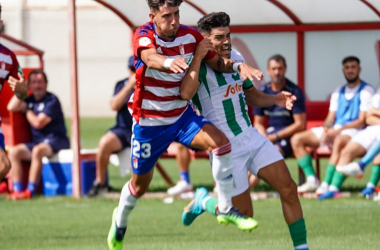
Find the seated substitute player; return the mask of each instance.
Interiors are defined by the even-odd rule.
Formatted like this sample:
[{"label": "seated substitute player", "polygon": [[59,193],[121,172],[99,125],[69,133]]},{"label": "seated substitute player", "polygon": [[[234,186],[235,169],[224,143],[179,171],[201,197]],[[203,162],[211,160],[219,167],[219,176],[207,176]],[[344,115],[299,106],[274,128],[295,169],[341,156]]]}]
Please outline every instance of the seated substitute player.
[{"label": "seated substitute player", "polygon": [[[136,29],[133,40],[136,71],[136,87],[133,103],[133,117],[135,121],[133,126],[132,147],[132,178],[123,187],[118,207],[114,210],[112,224],[108,236],[108,245],[110,249],[122,249],[125,233],[127,228],[129,215],[136,205],[139,198],[147,191],[153,176],[154,165],[158,159],[167,148],[171,142],[176,141],[193,148],[212,151],[213,159],[212,171],[214,179],[218,186],[219,203],[217,221],[227,221],[247,230],[254,228],[257,223],[251,218],[245,217],[237,210],[232,207],[231,194],[233,188],[232,169],[232,163],[230,159],[231,145],[226,136],[203,117],[197,115],[187,100],[182,99],[179,92],[179,85],[193,80],[186,73],[196,47],[203,38],[201,34],[192,28],[179,23],[179,7],[183,0],[148,0],[151,21]],[[211,51],[203,58],[212,68],[221,72],[239,72],[244,79],[262,78],[262,72],[251,67],[246,64],[242,64],[220,57],[215,52]],[[209,41],[209,49],[213,49]]]},{"label": "seated substitute player", "polygon": [[[373,87],[360,79],[359,75],[361,70],[360,65],[360,60],[354,56],[348,56],[342,60],[343,69],[343,73],[347,81],[347,83],[338,87],[333,93],[331,97],[329,111],[324,123],[324,127],[316,127],[306,131],[300,132],[291,137],[291,143],[293,151],[299,165],[306,176],[307,180],[304,184],[298,187],[298,193],[315,192],[318,196],[326,193],[335,173],[335,167],[338,162],[341,151],[350,140],[354,136],[365,126],[365,119],[366,113],[371,105],[371,98],[374,93]],[[306,148],[309,147],[316,148],[324,144],[332,147],[331,153],[324,180],[318,188],[319,181],[316,177],[312,164],[312,158]]]},{"label": "seated substitute player", "polygon": [[[249,217],[253,216],[252,202],[250,197],[248,181],[248,171],[264,180],[274,188],[280,194],[285,221],[288,225],[295,249],[308,249],[306,237],[306,227],[300,202],[297,195],[296,184],[292,179],[282,156],[269,140],[262,135],[252,126],[248,116],[247,103],[253,106],[264,107],[275,105],[291,109],[296,98],[290,92],[281,92],[274,95],[268,95],[257,90],[249,80],[244,81],[238,73],[220,73],[213,70],[201,60],[210,48],[206,41],[202,41],[197,48],[188,72],[195,80],[190,83],[182,83],[180,87],[182,99],[189,99],[193,97],[193,101],[203,115],[224,132],[230,141],[232,146],[231,159],[234,164],[233,175],[235,186],[232,193],[232,204]],[[243,56],[238,52],[231,49],[231,42],[229,26],[230,20],[228,15],[222,12],[208,14],[198,21],[198,29],[204,37],[211,40],[213,49],[221,56],[237,61],[244,62]],[[209,196],[206,188],[199,188],[196,192],[195,197],[184,210],[182,218],[183,225],[189,226],[197,216],[206,211],[215,216],[218,212],[218,199]],[[228,220],[219,222],[228,224]]]},{"label": "seated substitute player", "polygon": [[106,183],[107,173],[107,168],[110,156],[112,153],[116,153],[128,147],[131,147],[132,125],[132,117],[128,109],[128,102],[135,88],[135,74],[134,59],[132,55],[127,62],[129,77],[116,83],[114,94],[111,100],[110,105],[112,110],[117,111],[116,119],[116,123],[113,127],[109,129],[107,133],[101,137],[98,147],[98,151],[96,157],[96,178],[92,187],[87,194],[89,197],[93,197],[103,193],[107,193],[110,189]]},{"label": "seated substitute player", "polygon": [[[367,112],[366,119],[366,123],[369,125],[364,130],[360,131],[342,151],[336,170],[341,173],[347,175],[362,175],[366,166],[373,160],[372,174],[369,181],[366,186],[362,191],[363,196],[372,196],[375,192],[375,188],[380,178],[380,105],[380,87],[372,99],[372,108]],[[349,162],[364,154],[366,154],[357,162]],[[336,187],[338,190],[340,187]],[[336,191],[335,189],[330,191]]]},{"label": "seated substitute player", "polygon": [[[13,192],[8,196],[14,200],[25,199],[29,199],[34,195],[41,176],[42,164],[42,158],[51,156],[60,150],[69,148],[69,141],[67,137],[63,114],[59,100],[55,95],[47,91],[48,80],[46,74],[40,69],[30,72],[28,84],[30,89],[33,93],[27,97],[23,102],[14,97],[10,100],[7,107],[9,111],[16,112],[24,112],[30,125],[32,137],[32,141],[28,143],[22,143],[10,148],[9,153],[9,157],[12,165],[11,172],[11,177],[13,181]],[[22,162],[31,160],[27,189],[23,191],[22,180]]]}]

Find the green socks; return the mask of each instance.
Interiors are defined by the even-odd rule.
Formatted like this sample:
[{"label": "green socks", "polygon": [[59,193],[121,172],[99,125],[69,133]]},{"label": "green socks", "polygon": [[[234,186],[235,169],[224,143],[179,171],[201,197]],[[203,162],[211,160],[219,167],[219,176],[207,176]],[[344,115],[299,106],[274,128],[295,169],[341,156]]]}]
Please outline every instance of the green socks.
[{"label": "green socks", "polygon": [[297,159],[297,161],[299,165],[303,171],[306,177],[311,176],[315,176],[315,172],[312,165],[312,158],[310,154],[309,154],[307,155],[306,155]]},{"label": "green socks", "polygon": [[304,218],[302,218],[298,220],[289,225],[288,226],[290,232],[291,238],[293,242],[294,247],[297,248],[297,246],[306,245],[307,245],[307,239],[306,241],[307,236],[307,232]]},{"label": "green socks", "polygon": [[204,205],[204,209],[211,214],[215,216],[216,216],[216,212],[215,207],[218,202],[218,199],[213,197],[211,197],[207,199]]},{"label": "green socks", "polygon": [[335,171],[332,181],[331,186],[333,186],[337,188],[338,188],[338,190],[341,188],[342,184],[344,181],[346,177],[346,176],[336,171]]},{"label": "green socks", "polygon": [[375,186],[376,186],[378,181],[379,181],[380,177],[380,166],[378,165],[373,165],[372,170],[371,176],[369,182],[373,184]]},{"label": "green socks", "polygon": [[330,163],[327,166],[327,167],[325,175],[324,182],[325,182],[330,185],[333,178],[335,171],[336,173],[335,169],[335,165],[334,165]]}]

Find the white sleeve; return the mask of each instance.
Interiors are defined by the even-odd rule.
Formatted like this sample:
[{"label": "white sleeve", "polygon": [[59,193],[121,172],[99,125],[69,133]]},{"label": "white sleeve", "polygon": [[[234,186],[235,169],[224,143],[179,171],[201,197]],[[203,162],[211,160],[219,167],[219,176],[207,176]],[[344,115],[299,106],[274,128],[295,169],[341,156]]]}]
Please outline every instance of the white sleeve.
[{"label": "white sleeve", "polygon": [[380,86],[377,91],[373,97],[372,98],[372,105],[374,108],[378,108],[379,110],[380,106]]},{"label": "white sleeve", "polygon": [[371,103],[372,97],[374,94],[374,90],[372,86],[368,85],[364,87],[360,93],[360,111],[368,111],[371,107]]},{"label": "white sleeve", "polygon": [[341,89],[344,86],[342,85],[337,88],[336,89],[332,94],[330,100],[329,112],[330,111],[337,111],[338,105],[339,94]]}]

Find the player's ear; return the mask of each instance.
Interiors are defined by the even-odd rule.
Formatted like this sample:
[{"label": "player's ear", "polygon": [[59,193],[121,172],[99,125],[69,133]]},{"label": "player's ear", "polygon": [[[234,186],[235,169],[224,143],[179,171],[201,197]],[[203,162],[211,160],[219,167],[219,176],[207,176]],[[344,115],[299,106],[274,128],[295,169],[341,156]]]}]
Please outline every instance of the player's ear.
[{"label": "player's ear", "polygon": [[155,13],[151,12],[149,15],[150,18],[153,23],[155,20]]}]

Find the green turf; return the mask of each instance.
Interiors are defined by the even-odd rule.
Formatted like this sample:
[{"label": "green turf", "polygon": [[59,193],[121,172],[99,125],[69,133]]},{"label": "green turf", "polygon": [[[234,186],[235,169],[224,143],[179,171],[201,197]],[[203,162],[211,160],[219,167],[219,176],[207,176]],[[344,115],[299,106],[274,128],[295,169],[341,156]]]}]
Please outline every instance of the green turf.
[{"label": "green turf", "polygon": [[[239,231],[233,226],[222,226],[218,225],[215,218],[206,213],[197,219],[191,227],[183,227],[180,221],[182,209],[188,201],[180,200],[176,201],[172,204],[164,204],[160,199],[147,199],[143,198],[131,216],[124,249],[161,249],[165,250],[190,249],[261,249],[293,249],[287,227],[282,217],[280,199],[274,199],[255,201],[255,216],[260,224],[259,228],[251,233],[244,233]],[[2,219],[0,221],[0,249],[106,249],[106,238],[109,228],[112,211],[118,201],[99,198],[91,200],[87,199],[76,201],[70,198],[46,198],[40,197],[33,200],[16,202],[1,200]],[[315,200],[302,199],[302,203],[308,229],[308,239],[311,249],[356,249],[380,249],[378,227],[380,214],[379,203],[359,198],[349,198],[322,202]]]},{"label": "green turf", "polygon": [[[240,232],[233,226],[219,226],[215,218],[206,213],[196,220],[191,227],[183,227],[180,221],[182,210],[188,201],[178,199],[172,204],[165,204],[159,199],[148,199],[142,198],[131,216],[124,249],[160,249],[164,250],[191,249],[245,249],[293,249],[287,227],[282,216],[280,199],[273,199],[254,201],[255,217],[259,222],[260,227],[251,233]],[[39,196],[33,200],[16,202],[5,200],[4,195],[0,201],[0,249],[107,249],[106,240],[113,208],[117,205],[118,201],[103,198],[74,200],[69,197],[46,198]],[[380,203],[356,197],[324,201],[318,201],[314,199],[301,199],[308,230],[308,241],[311,249],[353,249],[380,249],[379,233]],[[113,119],[89,118],[82,120],[82,146],[86,148],[94,148],[102,134],[113,124]],[[198,160],[191,163],[190,175],[194,186],[205,186],[211,190],[213,183],[209,163],[205,160]],[[109,170],[110,184],[120,190],[129,176],[121,178],[116,167],[110,166]],[[357,190],[364,187],[370,171],[369,168],[364,179],[349,178],[344,185],[344,190]],[[178,180],[178,171],[174,160],[161,160],[162,164],[174,181]],[[166,190],[167,186],[161,177],[156,172],[149,191]],[[286,161],[294,180],[298,179],[296,162],[292,159]],[[266,183],[261,183],[258,189],[268,190]],[[325,158],[322,162],[322,177],[326,164]]]}]

